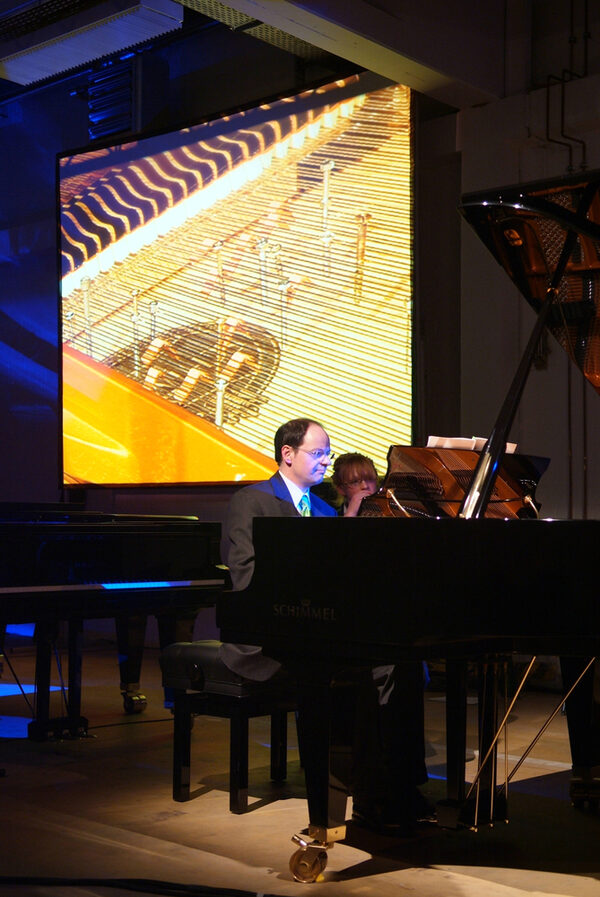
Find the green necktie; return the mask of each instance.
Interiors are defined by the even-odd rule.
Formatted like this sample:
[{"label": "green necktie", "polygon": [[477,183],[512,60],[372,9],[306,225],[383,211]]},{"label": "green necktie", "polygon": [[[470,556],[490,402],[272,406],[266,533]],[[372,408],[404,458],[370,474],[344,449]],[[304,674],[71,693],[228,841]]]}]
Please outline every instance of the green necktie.
[{"label": "green necktie", "polygon": [[310,504],[308,496],[304,494],[301,499],[299,503],[299,510],[302,517],[307,517],[311,516]]}]

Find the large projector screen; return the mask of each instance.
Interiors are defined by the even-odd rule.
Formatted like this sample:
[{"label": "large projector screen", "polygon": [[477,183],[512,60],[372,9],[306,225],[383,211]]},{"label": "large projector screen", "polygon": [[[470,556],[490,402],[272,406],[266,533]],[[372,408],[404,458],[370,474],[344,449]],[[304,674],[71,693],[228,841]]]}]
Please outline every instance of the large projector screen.
[{"label": "large projector screen", "polygon": [[365,74],[170,133],[64,155],[58,159],[61,266],[60,292],[63,346],[63,475],[65,483],[124,484],[236,482],[262,479],[274,470],[272,436],[281,422],[297,416],[317,418],[330,433],[333,451],[363,451],[383,470],[389,444],[410,442],[412,394],[412,165],[410,93],[407,87],[387,84]]}]

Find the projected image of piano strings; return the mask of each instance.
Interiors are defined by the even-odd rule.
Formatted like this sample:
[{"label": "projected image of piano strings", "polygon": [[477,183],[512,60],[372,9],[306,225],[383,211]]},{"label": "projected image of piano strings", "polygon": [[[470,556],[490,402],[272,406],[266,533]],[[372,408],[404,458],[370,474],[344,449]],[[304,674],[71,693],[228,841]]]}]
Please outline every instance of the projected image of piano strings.
[{"label": "projected image of piano strings", "polygon": [[71,481],[116,482],[221,481],[262,478],[272,472],[272,434],[283,419],[305,414],[324,421],[338,449],[362,449],[383,469],[389,441],[411,441],[411,139],[409,90],[397,85],[361,93],[359,78],[353,79],[173,135],[61,160],[61,190],[65,478]]}]

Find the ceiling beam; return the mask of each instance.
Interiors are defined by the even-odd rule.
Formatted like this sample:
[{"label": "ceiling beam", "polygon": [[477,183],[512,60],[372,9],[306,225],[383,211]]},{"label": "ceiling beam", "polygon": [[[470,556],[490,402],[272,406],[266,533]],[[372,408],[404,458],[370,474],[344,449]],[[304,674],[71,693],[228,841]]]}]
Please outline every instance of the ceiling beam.
[{"label": "ceiling beam", "polygon": [[[413,11],[416,4],[404,5],[403,11],[397,11],[398,3],[392,4],[393,14],[361,0],[253,0],[226,0],[226,5],[256,20],[263,22],[371,71],[412,88],[457,108],[465,108],[497,99],[502,90],[498,69],[502,70],[503,46],[501,38],[493,30],[498,16],[488,15],[489,31],[484,16],[466,15],[482,5],[471,0],[462,0],[459,16],[455,4],[452,14],[441,0],[425,0],[425,13]],[[442,10],[448,23],[447,29],[437,13]],[[498,12],[501,4],[492,3],[493,10]],[[435,22],[426,16],[436,14]]]}]

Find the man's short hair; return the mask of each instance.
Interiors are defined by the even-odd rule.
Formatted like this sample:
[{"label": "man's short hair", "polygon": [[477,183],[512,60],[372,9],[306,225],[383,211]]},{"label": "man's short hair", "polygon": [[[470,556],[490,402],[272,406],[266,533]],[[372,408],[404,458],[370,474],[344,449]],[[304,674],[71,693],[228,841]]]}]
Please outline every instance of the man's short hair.
[{"label": "man's short hair", "polygon": [[280,426],[277,431],[274,438],[274,450],[276,463],[280,464],[282,459],[282,446],[287,445],[295,449],[299,448],[302,444],[309,426],[313,424],[320,427],[321,426],[318,422],[311,419],[303,418],[299,418],[288,421]]}]

